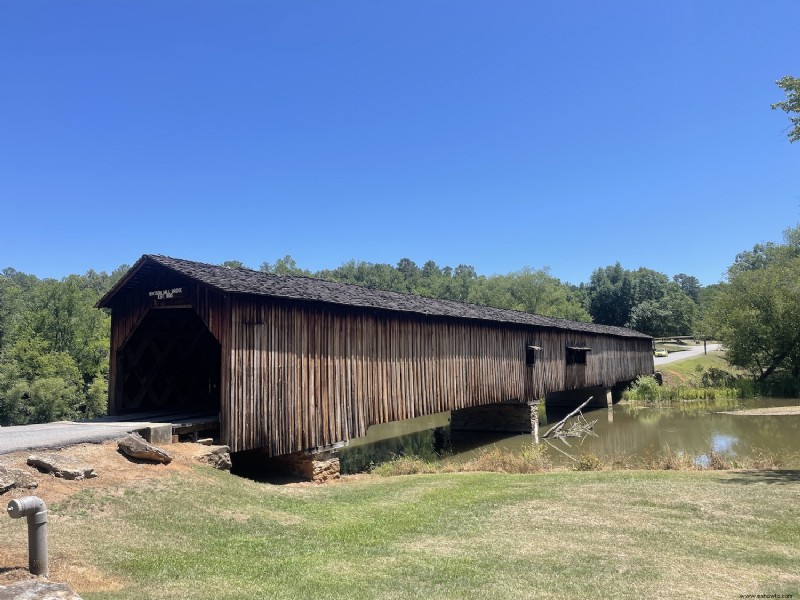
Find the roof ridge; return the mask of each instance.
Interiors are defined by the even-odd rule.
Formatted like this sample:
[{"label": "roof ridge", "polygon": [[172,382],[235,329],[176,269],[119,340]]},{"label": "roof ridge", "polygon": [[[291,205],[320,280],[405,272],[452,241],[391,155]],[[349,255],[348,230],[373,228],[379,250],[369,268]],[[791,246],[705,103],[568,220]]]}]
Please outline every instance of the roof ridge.
[{"label": "roof ridge", "polygon": [[282,275],[244,267],[231,267],[155,254],[144,254],[111,291],[98,302],[98,306],[108,306],[112,297],[124,287],[135,272],[143,268],[148,260],[223,292],[228,293],[278,297],[282,298],[434,316],[507,323],[572,330],[587,333],[599,333],[624,337],[651,338],[645,334],[628,328],[584,322],[526,312],[422,295],[324,279],[307,275]]},{"label": "roof ridge", "polygon": [[193,264],[208,267],[241,271],[246,271],[261,276],[288,279],[299,279],[336,285],[347,286],[353,288],[369,290],[406,297],[410,296],[440,302],[450,303],[462,306],[486,308],[492,310],[513,312],[522,315],[534,315],[541,318],[574,323],[584,323],[580,321],[576,321],[559,317],[552,317],[513,308],[499,308],[488,305],[432,296],[428,296],[414,292],[404,292],[366,285],[329,279],[308,275],[279,274],[250,268],[246,266],[238,267],[231,267],[224,265],[190,260],[155,254],[147,254],[148,257],[169,259],[167,260]]}]

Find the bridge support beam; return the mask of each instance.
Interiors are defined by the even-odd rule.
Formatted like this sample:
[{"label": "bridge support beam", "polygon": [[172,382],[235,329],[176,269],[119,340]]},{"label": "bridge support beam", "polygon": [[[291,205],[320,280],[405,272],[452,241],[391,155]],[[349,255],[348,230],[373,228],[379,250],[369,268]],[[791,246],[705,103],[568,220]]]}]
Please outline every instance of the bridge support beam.
[{"label": "bridge support beam", "polygon": [[451,431],[486,431],[516,433],[531,433],[538,434],[538,400],[529,402],[506,402],[470,407],[451,411]]},{"label": "bridge support beam", "polygon": [[611,407],[614,402],[619,400],[619,396],[615,395],[611,388],[601,387],[594,387],[592,388],[583,388],[572,390],[548,393],[545,400],[546,406],[552,408],[575,409],[588,399],[591,395],[592,400],[587,406],[590,408],[604,408]]}]

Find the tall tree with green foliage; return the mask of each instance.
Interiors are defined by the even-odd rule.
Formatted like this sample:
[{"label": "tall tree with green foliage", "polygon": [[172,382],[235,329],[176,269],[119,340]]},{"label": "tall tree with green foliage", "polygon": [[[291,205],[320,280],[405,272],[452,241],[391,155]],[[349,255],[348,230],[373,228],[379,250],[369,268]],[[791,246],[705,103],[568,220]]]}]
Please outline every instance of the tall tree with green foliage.
[{"label": "tall tree with green foliage", "polygon": [[630,271],[617,264],[593,271],[589,284],[584,288],[588,310],[595,323],[629,327],[656,337],[672,335],[688,335],[692,333],[697,311],[697,304],[683,289],[680,282],[699,285],[697,279],[684,274],[677,276],[679,280],[671,281],[665,274],[646,268]]},{"label": "tall tree with green foliage", "polygon": [[800,79],[790,76],[785,76],[775,83],[786,93],[786,100],[771,105],[772,110],[779,109],[790,115],[789,119],[792,125],[788,133],[790,143],[800,140],[800,116],[790,116],[793,114],[800,115]]},{"label": "tall tree with green foliage", "polygon": [[698,278],[687,274],[682,273],[673,276],[673,281],[675,281],[683,292],[694,302],[699,305],[700,303],[700,298],[702,290],[702,286]]},{"label": "tall tree with green foliage", "polygon": [[728,361],[749,371],[755,379],[762,382],[781,372],[786,372],[797,378],[800,374],[800,226],[784,231],[784,244],[759,244],[751,251],[740,253],[728,271],[728,282],[717,289],[706,317],[709,326],[726,346]]},{"label": "tall tree with green foliage", "polygon": [[59,281],[50,279],[42,280],[6,268],[0,278],[0,420],[3,425],[97,416],[106,412],[110,317],[107,313],[93,308],[99,297],[117,281],[122,272],[109,275],[92,271],[83,276],[72,275]]},{"label": "tall tree with green foliage", "polygon": [[588,311],[595,323],[618,326],[623,326],[629,321],[631,312],[635,305],[634,292],[634,287],[630,271],[625,270],[618,261],[615,265],[596,269],[592,274],[589,283],[586,288],[587,293]]},{"label": "tall tree with green foliage", "polygon": [[780,370],[788,370],[795,377],[800,376],[800,258],[792,258],[784,261],[774,262],[762,268],[737,273],[721,291],[710,311],[709,316],[714,328],[727,350],[727,357],[730,363],[748,370],[758,381],[764,381]]},{"label": "tall tree with green foliage", "polygon": [[297,266],[296,261],[289,255],[287,255],[282,258],[277,259],[275,263],[263,262],[260,267],[260,271],[280,275],[287,275],[308,276],[312,275],[309,271],[301,269]]},{"label": "tall tree with green foliage", "polygon": [[548,316],[587,322],[591,321],[591,317],[575,296],[572,290],[550,274],[549,269],[532,269],[527,267],[519,271],[505,275],[497,275],[479,280],[470,293],[469,302],[499,308],[504,308]]}]

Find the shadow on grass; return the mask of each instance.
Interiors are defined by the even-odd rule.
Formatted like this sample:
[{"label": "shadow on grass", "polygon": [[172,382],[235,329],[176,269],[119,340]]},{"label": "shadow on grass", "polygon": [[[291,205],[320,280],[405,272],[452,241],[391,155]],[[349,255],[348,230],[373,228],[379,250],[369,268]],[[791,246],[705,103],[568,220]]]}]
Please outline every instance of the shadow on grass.
[{"label": "shadow on grass", "polygon": [[791,470],[749,470],[737,472],[733,477],[720,479],[720,483],[746,485],[760,483],[783,485],[800,483],[800,470],[793,469]]},{"label": "shadow on grass", "polygon": [[308,478],[304,478],[299,476],[288,473],[283,473],[271,471],[254,471],[230,470],[233,475],[259,483],[274,485],[282,485],[302,483],[310,483]]}]

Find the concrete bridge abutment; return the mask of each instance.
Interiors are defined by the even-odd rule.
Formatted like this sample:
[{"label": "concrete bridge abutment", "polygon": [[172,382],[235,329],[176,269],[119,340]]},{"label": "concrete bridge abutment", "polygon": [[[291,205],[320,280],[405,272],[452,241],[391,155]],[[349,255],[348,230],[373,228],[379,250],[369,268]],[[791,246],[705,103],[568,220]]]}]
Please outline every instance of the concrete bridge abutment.
[{"label": "concrete bridge abutment", "polygon": [[594,387],[547,393],[545,403],[548,409],[554,408],[571,410],[577,408],[590,397],[592,398],[586,408],[604,408],[611,407],[614,403],[619,401],[620,394],[615,394],[613,389],[605,387]]},{"label": "concrete bridge abutment", "polygon": [[538,433],[538,417],[539,401],[523,402],[510,401],[506,402],[477,406],[451,411],[451,431],[470,431],[520,433]]}]

